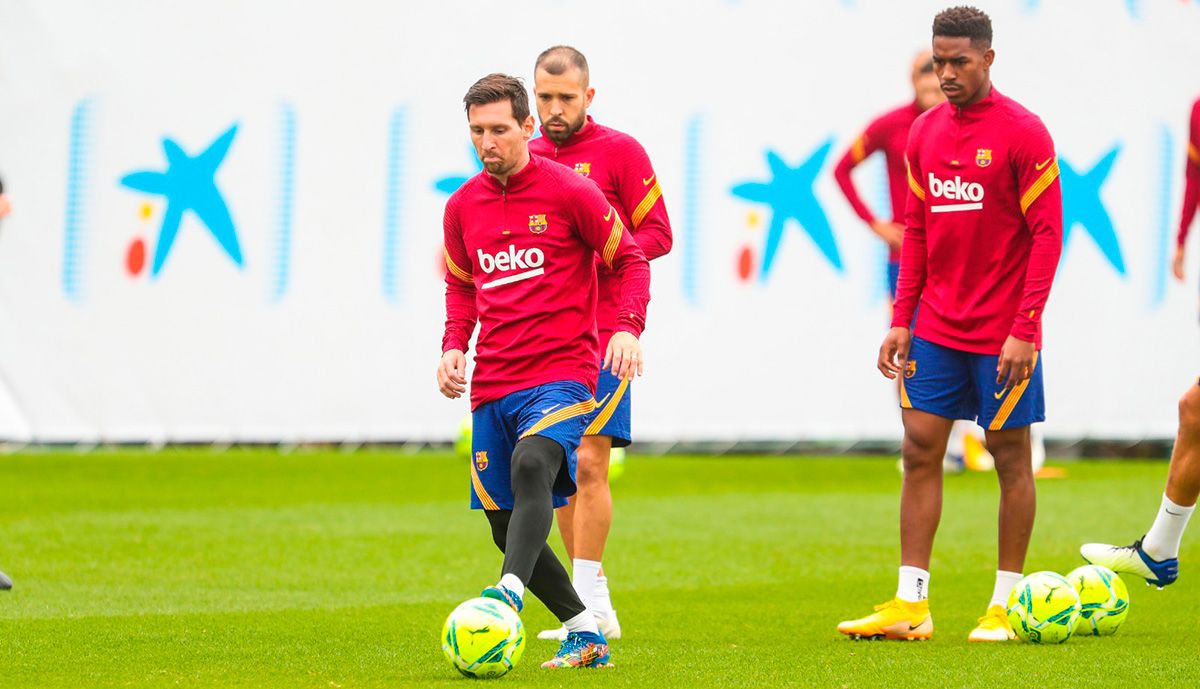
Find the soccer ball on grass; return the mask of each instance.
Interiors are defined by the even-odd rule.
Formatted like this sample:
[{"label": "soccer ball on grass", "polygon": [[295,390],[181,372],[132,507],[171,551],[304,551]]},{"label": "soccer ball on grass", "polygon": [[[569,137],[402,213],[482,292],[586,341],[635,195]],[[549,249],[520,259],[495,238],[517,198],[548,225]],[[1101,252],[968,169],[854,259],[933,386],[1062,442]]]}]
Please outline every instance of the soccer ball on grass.
[{"label": "soccer ball on grass", "polygon": [[1080,597],[1074,586],[1065,578],[1054,572],[1043,571],[1030,574],[1019,581],[1010,594],[1007,605],[1008,617],[1011,626],[1019,638],[1033,643],[1044,644],[1062,643],[1070,638],[1081,612]]},{"label": "soccer ball on grass", "polygon": [[510,671],[519,661],[523,653],[525,644],[525,633],[522,621],[516,612],[500,601],[482,597],[469,600],[461,604],[448,616],[442,631],[442,647],[447,660],[463,675],[474,678],[492,678],[502,676]]}]

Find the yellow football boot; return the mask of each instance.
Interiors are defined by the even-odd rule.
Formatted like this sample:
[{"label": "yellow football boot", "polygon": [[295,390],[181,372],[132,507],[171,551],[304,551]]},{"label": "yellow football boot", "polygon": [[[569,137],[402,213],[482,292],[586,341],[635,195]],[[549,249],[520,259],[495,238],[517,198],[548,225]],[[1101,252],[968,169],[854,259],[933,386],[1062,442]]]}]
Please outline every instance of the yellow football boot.
[{"label": "yellow football boot", "polygon": [[928,600],[912,603],[896,598],[888,602],[875,606],[875,612],[865,618],[841,622],[837,628],[839,632],[856,639],[919,640],[929,640],[933,633],[933,625]]},{"label": "yellow football boot", "polygon": [[1009,623],[1007,612],[1002,605],[993,605],[988,608],[986,615],[978,619],[977,627],[971,631],[968,638],[969,642],[994,642],[1015,640],[1015,634]]}]

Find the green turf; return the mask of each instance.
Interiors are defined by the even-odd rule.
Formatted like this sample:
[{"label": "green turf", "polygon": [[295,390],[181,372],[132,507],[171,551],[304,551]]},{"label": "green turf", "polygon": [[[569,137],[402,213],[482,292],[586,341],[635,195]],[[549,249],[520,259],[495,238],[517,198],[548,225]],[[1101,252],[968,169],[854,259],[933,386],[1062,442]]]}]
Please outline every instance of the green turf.
[{"label": "green turf", "polygon": [[[466,466],[448,455],[428,454],[188,450],[158,453],[29,454],[0,458],[0,568],[14,577],[17,589],[0,597],[0,687],[361,687],[466,686],[442,658],[438,636],[444,615],[496,579],[499,563],[482,516],[465,509]],[[1133,600],[1128,621],[1114,638],[1076,638],[1062,646],[969,646],[964,639],[991,594],[997,491],[993,475],[949,476],[943,523],[932,568],[936,638],[930,643],[851,642],[833,631],[838,620],[863,614],[894,592],[899,478],[892,459],[634,458],[615,488],[617,515],[606,563],[626,637],[613,645],[613,670],[548,672],[536,667],[556,646],[531,637],[554,620],[532,599],[524,615],[530,638],[523,662],[500,685],[651,687],[826,686],[837,687],[1200,686],[1200,582],[1186,562],[1182,582],[1159,593],[1127,578]],[[1130,540],[1143,532],[1157,507],[1166,468],[1165,462],[1068,464],[1069,479],[1039,483],[1040,510],[1028,568],[1065,571],[1078,565],[1077,544],[1088,539]],[[1197,553],[1197,527],[1185,541],[1184,553]]]}]

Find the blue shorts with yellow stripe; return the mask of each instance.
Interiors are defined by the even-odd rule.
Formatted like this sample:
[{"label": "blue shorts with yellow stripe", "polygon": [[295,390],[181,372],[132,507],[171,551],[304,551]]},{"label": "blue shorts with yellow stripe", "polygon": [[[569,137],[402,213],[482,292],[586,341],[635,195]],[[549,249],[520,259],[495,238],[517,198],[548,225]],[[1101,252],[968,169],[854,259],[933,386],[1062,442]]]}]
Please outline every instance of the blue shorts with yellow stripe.
[{"label": "blue shorts with yellow stripe", "polygon": [[1030,378],[1006,393],[996,379],[999,356],[971,353],[939,345],[914,336],[900,387],[901,406],[934,414],[945,418],[975,420],[987,430],[1002,430],[1025,427],[1045,420],[1044,392],[1041,353],[1035,354],[1034,369]]},{"label": "blue shorts with yellow stripe", "polygon": [[607,436],[611,438],[613,447],[627,447],[631,442],[631,386],[629,380],[623,380],[612,374],[610,370],[601,369],[598,379],[596,397],[598,401],[596,410],[590,415],[584,436]]},{"label": "blue shorts with yellow stripe", "polygon": [[472,414],[471,509],[512,510],[511,457],[519,439],[535,435],[557,441],[565,449],[566,461],[560,469],[553,488],[554,507],[567,505],[567,498],[576,492],[575,478],[577,459],[576,452],[588,419],[597,406],[592,394],[583,384],[573,381],[548,383],[512,393],[500,399],[478,406]]}]

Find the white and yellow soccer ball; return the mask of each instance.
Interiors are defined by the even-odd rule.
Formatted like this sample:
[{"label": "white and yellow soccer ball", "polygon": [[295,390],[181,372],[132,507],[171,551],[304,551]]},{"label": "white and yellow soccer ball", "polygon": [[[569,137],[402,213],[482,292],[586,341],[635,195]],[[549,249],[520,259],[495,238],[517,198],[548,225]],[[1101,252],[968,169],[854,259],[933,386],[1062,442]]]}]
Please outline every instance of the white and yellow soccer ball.
[{"label": "white and yellow soccer ball", "polygon": [[1074,634],[1102,636],[1114,634],[1127,617],[1129,609],[1129,595],[1126,585],[1114,571],[1106,567],[1095,565],[1084,565],[1069,573],[1066,578],[1071,582],[1080,596],[1081,604],[1081,613],[1074,630]]},{"label": "white and yellow soccer ball", "polygon": [[442,631],[442,646],[445,657],[463,675],[473,678],[493,678],[505,675],[518,663],[523,653],[525,644],[525,631],[520,617],[511,607],[497,600],[482,597],[469,600],[461,604],[448,616]]},{"label": "white and yellow soccer ball", "polygon": [[1032,643],[1049,644],[1063,643],[1070,638],[1081,612],[1081,601],[1078,593],[1069,580],[1054,572],[1044,571],[1031,574],[1019,581],[1010,594],[1007,606],[1008,618],[1011,626],[1019,638]]}]

